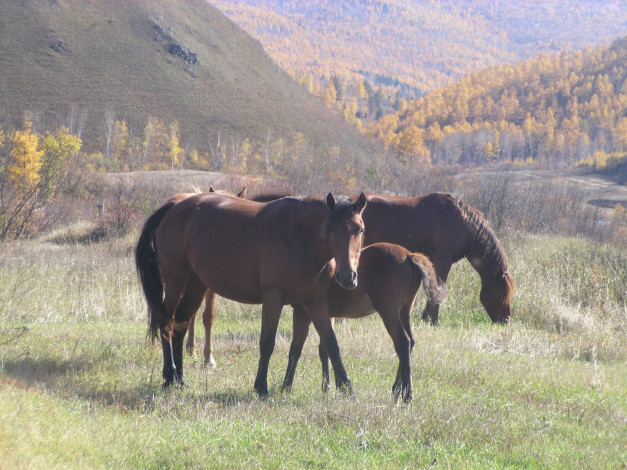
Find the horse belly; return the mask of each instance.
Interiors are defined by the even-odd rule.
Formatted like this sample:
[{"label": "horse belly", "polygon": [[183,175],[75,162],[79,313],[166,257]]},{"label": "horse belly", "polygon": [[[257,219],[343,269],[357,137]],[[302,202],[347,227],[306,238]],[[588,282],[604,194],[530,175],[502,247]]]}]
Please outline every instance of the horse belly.
[{"label": "horse belly", "polygon": [[255,264],[239,259],[225,259],[219,252],[212,253],[208,253],[200,260],[192,263],[192,269],[207,288],[228,299],[244,303],[257,304],[263,302],[259,280],[259,271]]},{"label": "horse belly", "polygon": [[329,291],[328,295],[329,311],[331,317],[338,318],[361,318],[373,314],[375,310],[369,295],[358,287],[351,290],[344,289],[334,284]]}]

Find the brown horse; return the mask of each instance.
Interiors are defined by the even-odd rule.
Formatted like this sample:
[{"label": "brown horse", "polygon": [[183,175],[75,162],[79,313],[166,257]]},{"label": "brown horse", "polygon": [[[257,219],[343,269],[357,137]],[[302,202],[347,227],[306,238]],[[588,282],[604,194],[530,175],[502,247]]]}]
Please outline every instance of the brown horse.
[{"label": "brown horse", "polygon": [[[367,227],[364,246],[379,242],[386,242],[398,244],[413,252],[421,252],[428,256],[434,265],[438,278],[445,284],[452,265],[463,258],[467,259],[480,275],[482,286],[479,298],[493,323],[508,323],[511,313],[511,298],[515,289],[513,277],[509,271],[508,259],[499,241],[482,214],[476,209],[450,194],[442,193],[433,193],[425,196],[409,198],[379,195],[367,195],[368,205],[362,216]],[[437,325],[439,306],[428,300],[422,315],[423,319]],[[268,201],[283,198],[286,194],[262,194],[251,199],[261,201]]]},{"label": "brown horse", "polygon": [[[398,371],[392,390],[396,401],[401,395],[404,403],[411,401],[412,393],[410,363],[410,353],[415,343],[411,329],[410,314],[421,283],[430,302],[439,306],[445,296],[445,291],[439,285],[432,263],[422,254],[410,252],[401,246],[387,243],[377,243],[364,248],[361,253],[358,270],[359,280],[358,288],[347,290],[332,284],[327,294],[329,310],[331,317],[360,318],[378,311],[393,342],[399,361]],[[295,372],[308,332],[311,319],[302,309],[294,309],[293,336],[289,354],[289,360],[282,391],[291,389]],[[323,373],[323,391],[328,390],[329,376],[328,355],[321,345],[319,351]]]},{"label": "brown horse", "polygon": [[330,193],[325,201],[302,198],[286,198],[265,204],[216,193],[194,195],[179,202],[169,201],[147,219],[136,246],[136,265],[149,312],[149,334],[154,339],[160,335],[164,359],[163,374],[165,387],[174,382],[183,383],[183,341],[191,316],[199,307],[208,289],[226,298],[241,302],[262,304],[262,325],[260,339],[260,359],[254,387],[260,396],[268,395],[267,370],[283,305],[300,303],[311,318],[331,359],[338,388],[352,393],[350,381],[343,365],[329,316],[325,295],[333,277],[343,288],[357,287],[357,269],[364,228],[361,213],[367,203],[363,194],[355,201],[344,199],[337,201]]},{"label": "brown horse", "polygon": [[[204,297],[205,309],[202,316],[205,329],[210,331],[215,317],[215,309],[214,307],[216,295],[212,290],[207,290]],[[193,355],[196,349],[195,340],[195,321],[197,312],[193,312],[189,322],[188,335],[186,343],[186,349],[189,355]],[[211,341],[211,335],[205,335],[205,344],[203,350],[206,364],[217,367],[213,356],[213,349]],[[192,193],[179,193],[171,197],[167,203],[176,204],[192,196],[200,193],[200,191]],[[216,190],[210,185],[208,193],[219,193],[225,195],[234,195],[239,198],[243,198],[248,188],[244,187],[239,193],[233,194],[223,190]]]},{"label": "brown horse", "polygon": [[[388,242],[398,244],[413,252],[425,253],[432,262],[440,282],[445,283],[452,264],[464,258],[468,259],[481,278],[482,284],[480,299],[493,323],[508,323],[511,314],[510,304],[514,289],[514,281],[509,271],[507,257],[500,243],[484,217],[478,210],[449,194],[435,193],[420,197],[411,198],[376,195],[367,196],[368,204],[362,215],[366,226],[365,246],[378,242]],[[421,318],[437,325],[440,305],[428,299]],[[205,345],[211,345],[211,329],[214,316],[213,305],[207,304],[203,318],[205,329]],[[253,200],[266,202],[282,198],[287,194],[263,194],[253,197]],[[207,363],[215,364],[211,347],[205,346],[205,359]],[[295,315],[302,315],[301,306],[294,305]]]}]

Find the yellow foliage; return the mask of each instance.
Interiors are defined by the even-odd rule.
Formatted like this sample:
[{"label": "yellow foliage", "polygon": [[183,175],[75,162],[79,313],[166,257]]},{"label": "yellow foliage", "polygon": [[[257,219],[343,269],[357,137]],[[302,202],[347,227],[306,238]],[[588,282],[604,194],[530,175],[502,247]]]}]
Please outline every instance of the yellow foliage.
[{"label": "yellow foliage", "polygon": [[178,121],[173,121],[169,126],[169,138],[168,143],[167,156],[169,157],[171,169],[178,165],[181,157],[184,151],[183,149],[179,147],[179,126]]},{"label": "yellow foliage", "polygon": [[37,184],[39,180],[39,171],[42,165],[42,159],[44,152],[38,148],[39,144],[39,137],[32,130],[32,124],[27,121],[25,130],[14,132],[11,137],[11,161],[8,168],[9,176],[12,183],[16,190],[25,191],[31,188]]}]

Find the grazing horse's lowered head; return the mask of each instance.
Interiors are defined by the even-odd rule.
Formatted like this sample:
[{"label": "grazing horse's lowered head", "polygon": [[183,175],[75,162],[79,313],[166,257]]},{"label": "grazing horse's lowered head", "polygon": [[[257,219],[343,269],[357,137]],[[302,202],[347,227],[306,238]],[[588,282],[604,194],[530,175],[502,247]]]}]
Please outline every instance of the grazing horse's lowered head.
[{"label": "grazing horse's lowered head", "polygon": [[334,256],[337,267],[334,280],[342,287],[346,289],[354,289],[358,284],[358,276],[357,271],[362,243],[364,238],[365,226],[361,215],[367,203],[366,197],[363,192],[354,203],[348,198],[335,199],[330,192],[327,197],[327,205],[332,212],[327,221],[326,227],[332,252]]}]

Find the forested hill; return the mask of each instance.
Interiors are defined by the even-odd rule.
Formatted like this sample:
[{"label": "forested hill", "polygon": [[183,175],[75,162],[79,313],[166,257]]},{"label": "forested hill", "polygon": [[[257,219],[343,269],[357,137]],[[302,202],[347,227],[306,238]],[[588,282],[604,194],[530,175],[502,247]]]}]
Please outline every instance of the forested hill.
[{"label": "forested hill", "polygon": [[346,82],[367,78],[373,86],[403,83],[409,88],[402,91],[406,95],[427,92],[451,83],[465,74],[505,62],[516,62],[536,57],[543,52],[572,51],[610,41],[624,33],[627,20],[627,0],[433,0],[429,1],[407,0],[208,0],[260,41],[279,65],[295,74],[311,74],[320,87],[324,87],[324,78],[336,74]]},{"label": "forested hill", "polygon": [[408,160],[472,164],[479,164],[489,161],[535,160],[545,167],[569,165],[592,158],[602,168],[611,158],[622,159],[627,151],[627,37],[615,40],[610,46],[557,55],[547,55],[514,65],[501,65],[465,76],[454,84],[435,91],[423,98],[410,102],[405,109],[382,118],[367,129],[368,133],[382,139],[389,148],[395,149]]},{"label": "forested hill", "polygon": [[19,127],[26,112],[38,132],[49,131],[62,123],[83,136],[83,150],[105,150],[105,139],[115,123],[124,122],[128,137],[127,146],[136,137],[140,148],[148,141],[147,124],[178,122],[182,147],[208,150],[209,142],[215,147],[216,135],[220,133],[225,143],[228,135],[260,142],[297,137],[320,151],[338,151],[343,155],[367,157],[372,150],[367,140],[300,87],[268,57],[260,45],[205,0],[11,0],[0,2],[0,126]]}]

